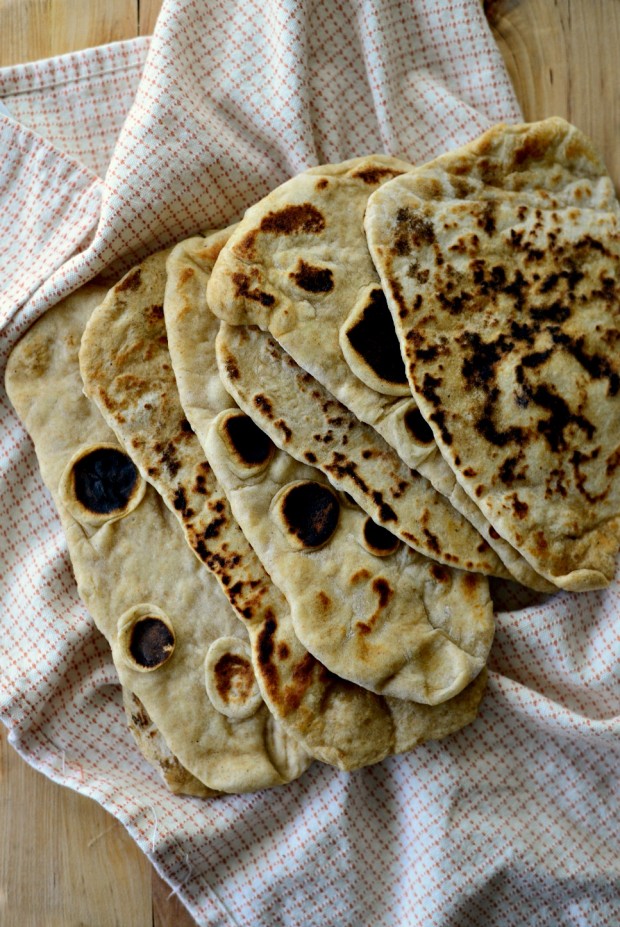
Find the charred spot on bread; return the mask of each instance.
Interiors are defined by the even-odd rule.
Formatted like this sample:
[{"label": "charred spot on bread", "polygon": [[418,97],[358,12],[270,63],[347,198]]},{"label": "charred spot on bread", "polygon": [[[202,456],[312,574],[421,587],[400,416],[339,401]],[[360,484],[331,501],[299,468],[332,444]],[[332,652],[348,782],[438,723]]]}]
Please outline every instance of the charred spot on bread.
[{"label": "charred spot on bread", "polygon": [[325,218],[318,208],[310,203],[288,205],[279,210],[269,212],[262,220],[260,224],[260,231],[278,235],[290,235],[298,233],[319,233],[324,230],[326,223]]},{"label": "charred spot on bread", "polygon": [[129,651],[135,663],[145,669],[155,669],[167,661],[171,655],[175,644],[174,635],[169,627],[160,618],[147,616],[137,622],[134,626],[130,638]]},{"label": "charred spot on bread", "polygon": [[146,484],[130,457],[115,444],[101,443],[83,448],[70,459],[60,480],[59,491],[63,504],[79,523],[98,526],[125,516],[135,509],[142,499],[146,490]]},{"label": "charred spot on bread", "polygon": [[238,297],[256,302],[267,308],[273,307],[275,303],[275,297],[256,286],[252,287],[253,282],[250,276],[244,273],[239,272],[232,275],[232,279],[235,287],[235,292]]},{"label": "charred spot on bread", "polygon": [[119,512],[126,508],[136,489],[139,479],[137,468],[129,456],[119,449],[108,447],[95,448],[75,462],[73,469],[75,492],[76,497],[86,510],[99,514],[109,514]]},{"label": "charred spot on bread", "polygon": [[116,293],[122,292],[138,290],[141,284],[141,271],[140,267],[137,267],[128,272],[116,286],[115,289]]},{"label": "charred spot on bread", "polygon": [[290,272],[289,276],[296,284],[300,288],[308,292],[315,293],[328,293],[334,288],[333,273],[331,269],[313,265],[300,258],[295,270]]},{"label": "charred spot on bread", "polygon": [[226,653],[220,657],[215,665],[214,670],[218,692],[224,701],[228,700],[232,692],[238,691],[242,697],[250,692],[254,684],[254,676],[250,661],[237,654]]},{"label": "charred spot on bread", "polygon": [[209,646],[205,660],[205,683],[207,694],[214,708],[227,717],[241,719],[249,717],[255,713],[262,702],[252,663],[249,643],[237,637],[223,636],[213,641]]},{"label": "charred spot on bread", "polygon": [[407,386],[407,376],[392,318],[383,291],[380,287],[374,287],[368,295],[365,305],[357,311],[345,330],[345,335],[352,349],[380,380],[390,385]]},{"label": "charred spot on bread", "polygon": [[421,444],[427,445],[433,442],[433,434],[432,429],[426,421],[417,407],[411,406],[404,415],[404,420],[405,428],[412,438]]},{"label": "charred spot on bread", "polygon": [[389,556],[397,551],[401,545],[401,541],[385,528],[379,525],[370,518],[366,518],[363,527],[363,542],[366,549],[375,556],[381,557],[385,557]]},{"label": "charred spot on bread", "polygon": [[175,649],[176,642],[173,626],[168,616],[158,607],[150,603],[141,603],[131,608],[121,616],[118,622],[118,645],[125,661],[129,667],[140,672],[151,672],[160,668],[170,659]]},{"label": "charred spot on bread", "polygon": [[240,411],[230,413],[223,418],[219,427],[219,432],[229,454],[233,460],[237,471],[259,472],[265,468],[271,460],[275,451],[275,446],[271,440],[254,422],[248,415]]},{"label": "charred spot on bread", "polygon": [[322,547],[330,540],[337,528],[340,511],[339,500],[334,490],[322,483],[310,480],[304,480],[288,484],[278,493],[272,502],[272,514],[282,530],[296,549],[310,551]]}]

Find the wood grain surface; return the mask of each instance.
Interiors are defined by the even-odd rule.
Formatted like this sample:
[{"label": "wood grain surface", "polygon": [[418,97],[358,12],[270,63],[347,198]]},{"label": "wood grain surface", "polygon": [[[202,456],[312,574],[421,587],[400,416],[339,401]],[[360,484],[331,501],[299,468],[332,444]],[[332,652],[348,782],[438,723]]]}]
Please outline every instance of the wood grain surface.
[{"label": "wood grain surface", "polygon": [[558,114],[573,123],[593,139],[604,159],[618,191],[620,188],[620,148],[618,141],[620,130],[620,55],[618,45],[620,38],[620,0],[486,0],[485,8],[527,121]]},{"label": "wood grain surface", "polygon": [[[5,927],[188,927],[194,923],[118,822],[91,800],[58,786],[28,767],[7,744],[5,730],[0,726],[0,922]],[[620,148],[617,143],[620,127],[620,56],[616,48],[620,30],[620,0],[484,0],[486,13],[508,68],[527,121],[554,115],[564,116],[589,134],[602,152],[616,185],[620,188]],[[152,32],[162,0],[0,0],[0,67]]]},{"label": "wood grain surface", "polygon": [[0,67],[61,54],[98,45],[152,33],[162,0],[0,0]]}]

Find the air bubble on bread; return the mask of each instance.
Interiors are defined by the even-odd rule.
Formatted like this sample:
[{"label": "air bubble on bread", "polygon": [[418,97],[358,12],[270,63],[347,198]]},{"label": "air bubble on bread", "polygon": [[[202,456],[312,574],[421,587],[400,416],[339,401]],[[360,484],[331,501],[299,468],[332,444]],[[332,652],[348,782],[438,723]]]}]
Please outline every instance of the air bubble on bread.
[{"label": "air bubble on bread", "polygon": [[360,297],[342,326],[339,335],[340,348],[348,365],[357,378],[370,388],[384,395],[397,396],[406,396],[411,393],[393,321],[382,288],[374,284],[363,289]]},{"label": "air bubble on bread", "polygon": [[240,410],[234,410],[223,416],[218,423],[218,432],[227,450],[231,469],[239,478],[246,479],[258,475],[264,471],[272,459],[275,448],[269,437],[259,428],[249,416]]},{"label": "air bubble on bread", "polygon": [[74,454],[66,466],[60,481],[59,490],[63,504],[78,522],[95,527],[124,517],[136,508],[144,496],[146,484],[135,465],[125,452],[113,443],[101,443],[82,448]]},{"label": "air bubble on bread", "polygon": [[275,495],[270,508],[270,517],[279,528],[294,549],[302,551],[316,550],[326,545],[335,532],[338,525],[340,510],[340,503],[335,491],[325,484],[310,480],[301,480],[287,484]]},{"label": "air bubble on bread", "polygon": [[172,657],[176,642],[174,630],[170,619],[160,608],[150,603],[141,603],[124,612],[117,624],[118,640],[117,644],[124,662],[129,667],[140,672],[152,672],[158,670]]},{"label": "air bubble on bread", "polygon": [[207,694],[214,708],[223,715],[235,719],[247,718],[255,714],[262,703],[262,699],[254,673],[249,643],[238,638],[229,636],[216,639],[209,647],[205,660],[205,683]]}]

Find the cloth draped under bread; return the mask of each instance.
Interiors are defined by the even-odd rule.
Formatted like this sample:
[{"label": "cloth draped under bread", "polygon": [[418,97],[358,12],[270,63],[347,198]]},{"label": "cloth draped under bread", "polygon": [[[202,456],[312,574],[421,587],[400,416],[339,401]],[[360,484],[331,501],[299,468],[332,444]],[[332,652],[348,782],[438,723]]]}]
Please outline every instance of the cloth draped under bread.
[{"label": "cloth draped under bread", "polygon": [[[562,592],[538,607],[510,597],[498,617],[488,692],[477,722],[447,740],[349,775],[316,763],[301,782],[257,794],[212,801],[173,797],[136,749],[125,727],[120,690],[108,649],[78,599],[59,522],[41,481],[34,453],[2,390],[0,561],[0,715],[22,757],[48,776],[95,798],[121,820],[201,925],[431,924],[448,925],[498,924],[550,923],[611,925],[618,922],[617,734],[618,586],[577,597]],[[136,261],[185,237],[237,220],[247,207],[296,172],[313,165],[379,151],[419,163],[473,138],[495,122],[521,119],[514,96],[478,0],[411,0],[407,2],[246,2],[165,0],[153,40],[141,39],[0,71],[0,98],[10,116],[0,115],[0,237],[3,257],[0,290],[2,373],[12,344],[42,312],[103,271],[112,283]]]}]

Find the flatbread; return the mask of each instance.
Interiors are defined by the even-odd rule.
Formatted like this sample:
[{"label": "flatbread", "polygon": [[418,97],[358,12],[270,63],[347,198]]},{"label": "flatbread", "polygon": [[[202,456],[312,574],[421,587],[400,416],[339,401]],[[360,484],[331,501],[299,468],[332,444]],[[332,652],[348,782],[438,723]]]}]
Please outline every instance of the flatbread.
[{"label": "flatbread", "polygon": [[[413,167],[385,156],[378,155],[310,169],[285,183],[248,210],[221,252],[208,285],[207,300],[214,314],[232,325],[252,324],[272,334],[286,352],[362,422],[372,426],[405,462],[428,480],[475,527],[517,581],[545,592],[551,588],[517,552],[491,529],[479,508],[461,490],[450,467],[444,461],[410,391],[393,322],[365,241],[363,218],[369,196],[383,184]],[[481,541],[473,541],[469,554],[474,554]]]},{"label": "flatbread", "polygon": [[272,337],[253,326],[231,326],[222,322],[216,343],[219,373],[224,385],[236,402],[277,445],[299,461],[319,468],[338,490],[348,493],[372,519],[415,550],[438,562],[476,572],[510,578],[510,574],[482,538],[424,478],[409,468],[375,430],[361,422],[291,358]]},{"label": "flatbread", "polygon": [[[148,311],[164,297],[164,254],[154,256],[129,274],[111,291],[82,345],[82,369],[90,392],[97,395],[108,419],[122,435],[139,467],[157,486],[170,508],[176,513],[196,554],[213,571],[250,635],[255,668],[261,692],[274,715],[319,759],[345,770],[380,761],[389,754],[403,752],[428,739],[442,737],[472,721],[486,685],[484,672],[456,698],[433,708],[381,697],[335,677],[307,652],[294,634],[288,603],[272,582],[233,518],[226,496],[215,481],[196,436],[186,427],[185,413],[194,428],[230,403],[216,374],[208,377],[201,363],[204,347],[214,340],[218,321],[201,311],[208,274],[227,235],[223,233],[203,241],[199,265],[195,263],[196,241],[188,242],[192,257],[185,257],[185,244],[178,245],[168,259],[170,275],[165,302],[171,347],[178,345],[174,364],[180,385],[188,388],[184,412],[181,406],[166,344],[166,330],[159,313]],[[133,384],[136,392],[123,395],[128,382]],[[143,390],[160,399],[152,403]],[[116,348],[125,345],[122,358]],[[126,297],[131,283],[131,301]]]},{"label": "flatbread", "polygon": [[147,761],[159,771],[164,782],[172,793],[202,798],[213,798],[223,794],[207,787],[190,773],[173,754],[138,697],[122,686],[122,697],[128,727],[140,751]]},{"label": "flatbread", "polygon": [[[255,428],[247,432],[247,420],[218,394],[219,417],[209,398],[216,390],[209,385],[218,381],[214,344],[218,325],[206,306],[200,306],[202,280],[197,287],[194,302],[189,298],[174,320],[166,299],[167,330],[177,377],[185,402],[210,461],[225,488],[235,516],[269,573],[288,598],[296,635],[307,648],[333,672],[374,691],[435,704],[458,692],[484,665],[493,634],[493,620],[486,582],[480,577],[466,577],[459,571],[445,570],[407,549],[377,551],[377,544],[399,547],[398,541],[355,508],[345,507],[340,514],[338,538],[333,537],[331,546],[307,555],[302,544],[292,555],[288,540],[275,531],[269,515],[270,503],[280,488],[296,480],[318,480],[319,475],[271,446],[271,442]],[[197,275],[201,257],[200,243],[186,242],[182,250]],[[222,450],[222,443],[211,439],[219,431],[210,427],[215,418],[230,420],[230,428],[224,428],[224,444],[233,445],[232,454]],[[349,607],[351,599],[357,603],[359,624],[354,624]],[[439,631],[426,623],[426,607],[433,621],[448,632]],[[357,578],[355,592],[348,582],[353,573]],[[419,589],[426,587],[424,604]],[[336,563],[343,573],[336,579]],[[260,373],[255,359],[251,370]],[[203,275],[209,274],[202,259]]]},{"label": "flatbread", "polygon": [[[418,468],[434,447],[416,433],[419,417],[412,398],[387,306],[381,296],[379,279],[365,244],[363,218],[369,195],[387,181],[411,169],[414,165],[380,154],[333,164],[312,168],[285,182],[248,210],[224,247],[208,284],[207,301],[214,314],[231,325],[252,324],[269,331],[289,355],[362,421],[374,426],[389,444],[397,449],[409,467]],[[343,333],[350,328],[356,329],[351,339]]]},{"label": "flatbread", "polygon": [[[276,448],[245,414],[234,407],[217,415],[203,444],[209,460],[230,501],[233,514],[270,575],[289,601],[295,633],[310,652],[334,673],[375,692],[434,706],[460,692],[484,667],[493,637],[493,611],[485,576],[456,570],[427,559],[399,541],[355,506],[343,505],[323,474]],[[256,448],[258,461],[251,463]]]},{"label": "flatbread", "polygon": [[[110,645],[121,684],[139,697],[171,752],[189,773],[213,790],[228,792],[252,791],[281,784],[299,776],[308,767],[311,758],[277,724],[262,701],[253,699],[254,680],[247,636],[212,576],[191,555],[176,522],[152,487],[146,485],[95,408],[83,394],[78,362],[79,339],[89,317],[106,292],[96,288],[76,293],[48,312],[33,326],[11,353],[5,380],[9,397],[35,444],[41,472],[59,510],[81,598]],[[208,697],[204,677],[215,674],[221,698],[217,709]],[[209,650],[220,646],[220,661],[215,668],[208,665]],[[240,660],[239,647],[248,649]]]},{"label": "flatbread", "polygon": [[578,590],[604,587],[612,579],[620,538],[620,375],[618,363],[620,251],[619,210],[611,181],[587,138],[563,120],[552,119],[539,123],[494,128],[469,145],[388,184],[370,198],[365,222],[369,244],[391,307],[414,395],[441,451],[464,490],[499,534],[518,550],[537,572],[561,589]]}]

